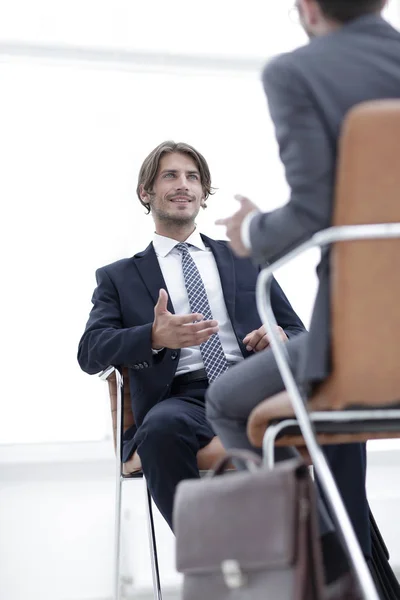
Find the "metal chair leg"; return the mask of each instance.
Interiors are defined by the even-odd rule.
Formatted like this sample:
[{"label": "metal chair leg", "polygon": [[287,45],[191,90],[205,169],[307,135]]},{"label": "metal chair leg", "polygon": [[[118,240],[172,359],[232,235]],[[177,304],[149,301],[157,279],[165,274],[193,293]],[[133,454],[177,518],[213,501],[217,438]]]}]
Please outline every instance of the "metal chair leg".
[{"label": "metal chair leg", "polygon": [[278,434],[287,427],[289,427],[293,425],[297,425],[297,421],[292,419],[288,419],[279,423],[270,425],[266,430],[263,439],[263,461],[264,465],[269,469],[273,469],[275,464],[275,441]]},{"label": "metal chair leg", "polygon": [[121,451],[122,447],[123,417],[123,405],[124,389],[123,378],[118,369],[115,369],[115,373],[117,389],[117,423],[116,446],[116,477],[115,500],[115,546],[114,581],[114,596],[115,600],[120,600],[121,596],[120,573],[120,552],[121,530],[121,511],[122,489],[123,480],[122,469],[122,455]]},{"label": "metal chair leg", "polygon": [[[122,489],[122,485],[124,481],[122,457],[123,434],[124,396],[124,380],[122,374],[118,368],[110,367],[101,374],[102,379],[106,380],[113,373],[115,374],[116,386],[116,475],[115,502],[114,565],[114,592],[113,596],[114,600],[121,600],[120,563],[121,523]],[[147,513],[152,572],[154,597],[155,600],[162,600],[157,551],[154,522],[151,496],[146,483],[146,501]]]},{"label": "metal chair leg", "polygon": [[260,273],[257,283],[257,305],[260,316],[269,333],[272,350],[286,389],[290,397],[293,408],[306,445],[314,466],[315,471],[323,488],[333,516],[339,534],[342,540],[350,562],[356,577],[364,600],[379,600],[378,594],[342,499],[324,454],[318,443],[313,424],[310,420],[303,395],[299,389],[291,369],[286,349],[278,336],[276,328],[277,323],[270,303],[270,289],[272,278],[272,269],[268,267]]},{"label": "metal chair leg", "polygon": [[274,452],[275,448],[276,430],[276,425],[270,425],[266,430],[263,439],[263,461],[264,465],[270,470],[274,468],[275,453]]},{"label": "metal chair leg", "polygon": [[303,252],[313,247],[325,247],[333,243],[342,241],[392,238],[399,237],[400,228],[398,223],[334,227],[316,233],[313,237],[270,265],[263,269],[258,278],[256,292],[257,306],[261,319],[269,333],[271,347],[285,387],[290,397],[293,408],[307,448],[314,466],[315,471],[324,490],[337,526],[337,530],[341,537],[351,565],[356,576],[364,600],[379,600],[379,596],[340,494],[324,454],[318,443],[313,424],[310,420],[305,403],[307,399],[298,386],[291,368],[287,350],[278,335],[276,319],[271,306],[271,288],[273,272]]},{"label": "metal chair leg", "polygon": [[158,561],[157,548],[153,513],[152,504],[152,500],[151,495],[148,488],[146,483],[147,508],[149,540],[151,560],[152,572],[153,586],[154,600],[162,600],[162,596]]},{"label": "metal chair leg", "polygon": [[115,512],[115,525],[114,542],[115,546],[114,555],[114,600],[120,600],[121,596],[120,594],[121,590],[120,581],[120,551],[121,529],[121,520],[122,480],[119,469],[117,467],[116,482],[116,489]]}]

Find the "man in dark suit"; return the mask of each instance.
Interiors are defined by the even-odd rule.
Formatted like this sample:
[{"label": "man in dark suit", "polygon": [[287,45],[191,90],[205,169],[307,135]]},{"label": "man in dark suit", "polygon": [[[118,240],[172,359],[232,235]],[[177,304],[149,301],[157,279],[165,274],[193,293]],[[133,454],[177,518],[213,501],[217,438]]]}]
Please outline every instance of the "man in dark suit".
[{"label": "man in dark suit", "polygon": [[[233,250],[240,256],[251,256],[258,262],[273,261],[331,224],[337,148],[342,123],[348,111],[361,102],[375,99],[400,98],[400,33],[381,18],[384,0],[298,0],[295,6],[303,26],[312,39],[308,45],[272,60],[263,71],[263,82],[291,194],[289,202],[281,208],[268,213],[260,213],[248,199],[240,196],[241,209],[232,217],[219,221],[226,226]],[[229,378],[222,376],[210,389],[207,395],[207,415],[226,448],[247,446],[246,421],[251,411],[259,402],[281,391],[284,387],[270,350],[233,369]],[[324,251],[318,270],[320,282],[309,333],[288,342],[287,350],[300,382],[309,390],[328,376],[330,368],[329,253]],[[370,536],[365,488],[366,453],[365,445],[328,447],[327,456],[365,555],[371,556]]]},{"label": "man in dark suit", "polygon": [[[196,230],[195,219],[212,191],[210,173],[204,157],[188,144],[165,142],[152,151],[141,167],[137,190],[140,201],[152,215],[155,225],[154,241],[142,252],[99,269],[96,274],[97,284],[92,300],[93,306],[86,328],[79,345],[78,358],[81,369],[92,375],[111,365],[128,366],[133,410],[136,426],[126,433],[123,451],[124,462],[137,450],[151,494],[164,517],[171,527],[173,498],[176,486],[181,480],[199,476],[196,459],[197,451],[209,443],[215,435],[205,416],[204,396],[209,383],[233,365],[268,346],[268,337],[260,321],[255,300],[255,286],[259,270],[249,259],[236,257],[226,242],[212,240]],[[272,302],[281,337],[285,340],[304,333],[304,326],[275,280],[272,289]]]}]

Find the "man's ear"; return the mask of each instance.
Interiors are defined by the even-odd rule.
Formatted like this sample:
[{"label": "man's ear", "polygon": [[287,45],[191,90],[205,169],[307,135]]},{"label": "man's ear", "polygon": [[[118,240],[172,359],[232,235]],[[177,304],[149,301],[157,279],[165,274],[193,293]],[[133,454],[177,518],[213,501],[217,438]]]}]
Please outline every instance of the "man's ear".
[{"label": "man's ear", "polygon": [[201,206],[204,210],[205,208],[206,210],[207,206],[205,198],[202,198],[201,202]]},{"label": "man's ear", "polygon": [[150,198],[148,192],[145,191],[143,184],[140,184],[139,190],[139,194],[142,201],[148,203],[150,202]]},{"label": "man's ear", "polygon": [[299,11],[302,18],[304,20],[305,26],[312,26],[317,25],[321,16],[321,12],[320,8],[315,0],[299,0]]}]

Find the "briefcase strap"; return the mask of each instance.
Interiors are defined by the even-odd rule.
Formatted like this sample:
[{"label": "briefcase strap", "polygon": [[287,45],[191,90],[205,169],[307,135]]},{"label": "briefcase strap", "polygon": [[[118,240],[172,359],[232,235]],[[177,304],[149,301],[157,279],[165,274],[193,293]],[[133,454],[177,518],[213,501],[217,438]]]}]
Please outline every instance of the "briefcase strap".
[{"label": "briefcase strap", "polygon": [[262,461],[261,457],[257,454],[253,452],[246,450],[238,450],[230,450],[225,456],[218,460],[218,461],[211,470],[207,473],[207,477],[213,477],[221,475],[228,470],[233,459],[241,460],[246,466],[248,470],[254,470],[262,467]]}]

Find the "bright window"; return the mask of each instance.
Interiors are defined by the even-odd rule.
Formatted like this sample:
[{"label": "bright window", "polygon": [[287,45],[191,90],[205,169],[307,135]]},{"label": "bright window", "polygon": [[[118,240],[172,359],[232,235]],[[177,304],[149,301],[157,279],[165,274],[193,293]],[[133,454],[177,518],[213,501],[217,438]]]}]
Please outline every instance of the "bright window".
[{"label": "bright window", "polygon": [[[2,217],[1,221],[2,323],[3,406],[0,424],[0,443],[100,440],[110,431],[105,384],[80,372],[76,359],[77,344],[89,313],[95,268],[144,248],[152,237],[152,217],[146,217],[135,195],[137,173],[144,156],[159,142],[170,138],[189,142],[200,149],[209,161],[217,191],[199,222],[202,231],[218,238],[222,234],[213,224],[215,219],[234,210],[233,193],[244,192],[266,210],[287,200],[287,191],[259,77],[259,67],[268,56],[302,43],[305,39],[299,28],[288,21],[289,2],[206,0],[195,11],[184,1],[113,2],[102,0],[58,2],[13,0],[1,3],[0,16],[0,82],[0,146]],[[314,254],[303,260],[304,274],[298,265],[282,274],[281,281],[295,308],[307,322],[316,283],[312,267],[317,258]],[[177,56],[167,69],[160,68],[159,59],[167,50]],[[118,51],[110,62],[110,50]]]}]

